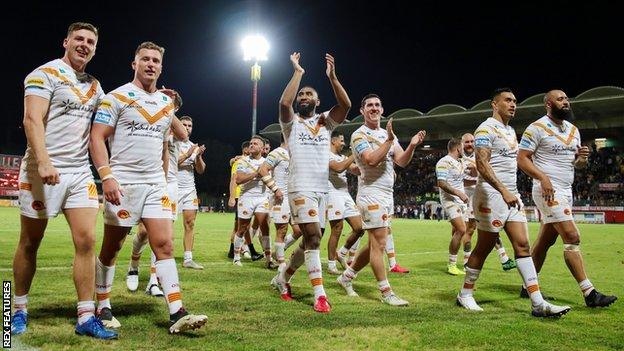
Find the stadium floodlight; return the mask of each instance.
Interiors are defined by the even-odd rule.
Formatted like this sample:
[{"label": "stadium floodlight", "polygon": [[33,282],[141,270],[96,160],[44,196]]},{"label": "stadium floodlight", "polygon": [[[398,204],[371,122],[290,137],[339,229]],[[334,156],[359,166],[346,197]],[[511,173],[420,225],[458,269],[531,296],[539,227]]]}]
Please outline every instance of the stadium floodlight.
[{"label": "stadium floodlight", "polygon": [[268,41],[264,37],[260,35],[252,35],[244,38],[241,45],[242,45],[244,53],[244,60],[247,61],[251,60],[258,61],[263,61],[267,60],[267,55],[269,47]]},{"label": "stadium floodlight", "polygon": [[251,68],[251,79],[253,83],[252,102],[252,136],[256,134],[257,104],[257,98],[258,82],[261,77],[261,68],[257,61],[267,61],[267,54],[269,47],[268,41],[262,35],[252,35],[244,38],[242,42],[242,46],[244,54],[244,60],[247,61],[253,60],[254,62]]}]

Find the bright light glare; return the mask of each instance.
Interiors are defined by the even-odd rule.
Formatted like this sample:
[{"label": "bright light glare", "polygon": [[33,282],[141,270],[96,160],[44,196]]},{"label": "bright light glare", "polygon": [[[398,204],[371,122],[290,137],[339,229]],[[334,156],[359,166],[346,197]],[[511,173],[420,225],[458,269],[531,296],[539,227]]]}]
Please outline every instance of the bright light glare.
[{"label": "bright light glare", "polygon": [[269,47],[267,40],[263,36],[257,35],[249,36],[244,38],[241,44],[244,52],[244,61],[253,60],[260,61],[267,60],[267,54]]}]

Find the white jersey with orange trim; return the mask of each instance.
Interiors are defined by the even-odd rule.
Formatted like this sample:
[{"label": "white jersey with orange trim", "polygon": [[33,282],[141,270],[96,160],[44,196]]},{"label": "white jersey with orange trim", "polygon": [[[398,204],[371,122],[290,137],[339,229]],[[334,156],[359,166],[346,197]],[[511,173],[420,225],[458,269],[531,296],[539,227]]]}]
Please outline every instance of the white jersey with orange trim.
[{"label": "white jersey with orange trim", "polygon": [[[528,126],[522,136],[519,148],[533,152],[532,160],[535,166],[549,177],[554,189],[564,192],[571,196],[571,190],[574,179],[574,164],[577,148],[581,146],[581,140],[579,130],[571,123],[564,120],[561,127],[553,123],[551,119],[547,116],[543,116],[535,122]],[[533,179],[533,189],[540,188],[540,183],[538,179]]]},{"label": "white jersey with orange trim", "polygon": [[[265,195],[266,187],[264,183],[259,176],[241,185],[241,198],[243,195],[250,196],[260,196]],[[251,158],[250,156],[246,156],[239,159],[237,167],[237,173],[251,173],[256,172],[265,161],[265,158],[261,157],[257,159]]]},{"label": "white jersey with orange trim", "polygon": [[166,175],[164,174],[162,157],[163,149],[163,143],[168,135],[174,112],[174,106],[171,98],[159,91],[149,93],[130,82],[106,94],[99,106],[94,122],[107,125],[116,129],[108,139],[110,150],[110,166],[114,175],[120,184],[164,184]]},{"label": "white jersey with orange trim", "polygon": [[[491,152],[491,157],[489,162],[496,176],[507,189],[512,193],[517,193],[517,162],[518,144],[515,130],[509,125],[506,126],[501,122],[491,117],[479,125],[475,132],[475,147],[489,148]],[[479,174],[478,181],[478,185],[483,187],[487,192],[498,192]]]},{"label": "white jersey with orange trim", "polygon": [[[190,157],[186,158],[178,167],[178,185],[179,189],[195,189],[195,178],[194,173],[196,158],[197,156],[194,152]],[[177,141],[178,147],[178,161],[180,155],[185,154],[192,148],[194,144],[189,140],[184,141]]]},{"label": "white jersey with orange trim", "polygon": [[[330,169],[329,172],[329,193],[335,193],[348,194],[347,170],[338,173]],[[330,152],[330,162],[333,161],[340,162],[344,161],[347,157],[343,155],[334,154],[333,152]]]},{"label": "white jersey with orange trim", "polygon": [[172,134],[168,138],[168,144],[169,160],[167,178],[167,183],[172,183],[177,182],[178,174],[178,161],[180,153],[179,149],[179,145],[176,139]]},{"label": "white jersey with orange trim", "polygon": [[358,179],[358,194],[361,190],[374,189],[381,190],[385,192],[392,191],[394,183],[394,147],[399,145],[397,140],[395,139],[392,146],[384,159],[376,166],[370,166],[362,161],[362,155],[365,150],[373,151],[377,149],[387,140],[388,136],[387,131],[381,128],[374,130],[369,128],[364,124],[351,135],[351,147],[354,154],[356,163],[359,168],[361,173]]},{"label": "white jersey with orange trim", "polygon": [[[99,82],[93,77],[86,73],[76,72],[70,66],[60,59],[56,59],[39,67],[26,76],[24,83],[24,96],[38,96],[49,100],[49,107],[44,120],[45,128],[45,145],[52,165],[61,173],[73,173],[90,172],[88,153],[88,147],[91,119],[104,94]],[[31,171],[36,171],[38,166],[33,149],[28,144],[22,163],[22,168]]]},{"label": "white jersey with orange trim", "polygon": [[[464,193],[464,188],[463,183],[465,167],[461,161],[455,159],[449,155],[446,155],[437,162],[435,169],[437,180],[446,182],[453,188]],[[449,201],[462,204],[464,203],[458,196],[448,193],[441,188],[439,188],[440,197],[442,201]]]},{"label": "white jersey with orange trim", "polygon": [[329,117],[329,111],[305,119],[296,114],[290,122],[286,123],[280,122],[282,131],[289,147],[290,155],[290,166],[288,186],[288,192],[313,192],[328,193],[328,187],[330,142],[331,131],[339,124]]},{"label": "white jersey with orange trim", "polygon": [[288,192],[288,178],[289,172],[290,156],[287,149],[282,147],[278,147],[270,152],[265,159],[265,163],[272,167],[273,171],[273,177],[277,186],[285,196]]}]

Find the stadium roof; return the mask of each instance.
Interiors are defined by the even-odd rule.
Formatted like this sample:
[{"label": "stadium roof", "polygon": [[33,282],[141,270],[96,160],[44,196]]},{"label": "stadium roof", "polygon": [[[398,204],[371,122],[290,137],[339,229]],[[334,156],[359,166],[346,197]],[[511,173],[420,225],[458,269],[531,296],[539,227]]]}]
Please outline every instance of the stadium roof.
[{"label": "stadium roof", "polygon": [[[480,102],[469,108],[453,104],[445,104],[434,108],[425,113],[416,109],[408,108],[397,110],[386,117],[394,119],[393,127],[399,139],[405,140],[418,131],[423,129],[427,131],[427,142],[434,145],[443,145],[445,141],[453,137],[458,137],[467,132],[473,132],[480,123],[492,113],[489,99]],[[585,140],[598,137],[619,138],[624,134],[624,88],[613,86],[600,86],[586,91],[571,99],[575,115],[575,124],[583,133],[581,137]],[[527,98],[518,104],[516,114],[511,124],[519,135],[532,122],[545,114],[543,100],[544,92]],[[363,116],[359,115],[336,128],[346,135],[349,135],[363,124]],[[262,130],[260,134],[274,141],[279,141],[280,125],[276,123],[268,126]],[[347,143],[349,138],[345,138]]]}]

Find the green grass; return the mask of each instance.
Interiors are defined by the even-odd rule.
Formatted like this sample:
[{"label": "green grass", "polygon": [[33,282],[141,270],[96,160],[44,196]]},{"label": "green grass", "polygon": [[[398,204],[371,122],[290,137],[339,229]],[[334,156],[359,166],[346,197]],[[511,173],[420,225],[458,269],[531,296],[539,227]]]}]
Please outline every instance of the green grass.
[{"label": "green grass", "polygon": [[[234,268],[225,255],[232,223],[232,214],[200,214],[197,219],[194,258],[207,266],[204,271],[179,270],[185,305],[191,312],[208,314],[209,321],[203,329],[182,335],[168,335],[166,331],[168,315],[164,300],[148,297],[141,292],[129,293],[125,286],[125,273],[132,243],[128,240],[120,255],[112,296],[113,311],[122,324],[119,340],[104,342],[74,335],[75,311],[75,293],[71,277],[72,245],[66,222],[62,216],[49,222],[49,230],[39,251],[38,270],[29,297],[30,324],[28,333],[16,339],[21,345],[45,349],[125,349],[181,350],[196,349],[338,350],[349,349],[494,349],[498,350],[521,349],[567,349],[608,350],[624,348],[624,302],[619,301],[607,309],[590,309],[585,307],[577,285],[563,262],[561,241],[552,249],[540,277],[540,286],[559,303],[572,305],[572,312],[560,319],[537,319],[530,316],[530,302],[518,298],[520,278],[516,271],[503,272],[496,256],[491,255],[477,284],[476,299],[486,311],[472,314],[455,306],[455,297],[463,279],[445,274],[449,229],[448,222],[393,220],[398,262],[413,271],[407,275],[389,275],[394,292],[411,302],[408,308],[394,308],[380,303],[375,282],[369,267],[360,274],[354,285],[360,298],[347,298],[332,276],[325,275],[325,287],[334,310],[326,316],[312,311],[313,295],[304,270],[297,273],[293,281],[294,302],[282,302],[268,284],[274,273],[263,268],[260,262],[245,261],[242,268]],[[624,289],[623,225],[581,225],[583,254],[590,279],[601,291],[622,296]],[[19,231],[19,215],[16,209],[0,208],[0,275],[4,281],[12,279],[11,266]],[[181,222],[176,224],[176,262],[181,263]],[[144,255],[140,289],[147,283],[148,255]],[[529,224],[531,236],[536,237],[537,224]],[[102,237],[101,215],[97,231],[98,243]]]}]

